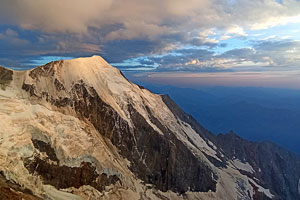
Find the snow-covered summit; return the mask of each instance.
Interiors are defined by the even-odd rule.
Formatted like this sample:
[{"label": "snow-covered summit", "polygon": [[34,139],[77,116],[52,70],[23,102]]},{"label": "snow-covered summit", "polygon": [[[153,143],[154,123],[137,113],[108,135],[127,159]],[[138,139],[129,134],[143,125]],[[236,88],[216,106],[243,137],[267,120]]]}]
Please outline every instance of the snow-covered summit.
[{"label": "snow-covered summit", "polygon": [[260,174],[264,169],[261,164],[245,158],[232,152],[222,141],[206,130],[191,117],[185,113],[167,96],[155,94],[128,81],[118,69],[111,66],[100,55],[90,57],[52,62],[28,71],[12,71],[0,67],[0,192],[3,179],[6,183],[15,184],[16,195],[25,193],[24,187],[37,197],[49,199],[167,199],[250,199],[276,196],[271,188],[260,180]]},{"label": "snow-covered summit", "polygon": [[[124,120],[131,121],[130,117],[126,111],[129,104],[134,106],[145,118],[149,118],[145,112],[145,107],[144,102],[148,103],[150,108],[159,107],[163,104],[159,95],[152,94],[147,90],[142,90],[136,85],[128,81],[118,69],[109,65],[101,56],[91,56],[93,57],[79,58],[68,60],[52,62],[34,69],[26,72],[25,80],[24,83],[28,85],[34,86],[36,95],[39,96],[46,92],[54,98],[63,98],[70,97],[70,94],[76,84],[83,84],[88,88],[93,89],[105,103],[113,107]],[[62,87],[64,88],[58,91],[56,87]],[[89,89],[90,94],[92,93]]]}]

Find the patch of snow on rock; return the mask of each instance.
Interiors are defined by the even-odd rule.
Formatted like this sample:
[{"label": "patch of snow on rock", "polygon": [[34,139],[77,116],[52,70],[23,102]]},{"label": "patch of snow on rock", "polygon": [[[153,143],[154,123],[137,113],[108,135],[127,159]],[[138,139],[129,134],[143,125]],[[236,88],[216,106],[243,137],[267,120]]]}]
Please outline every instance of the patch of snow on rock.
[{"label": "patch of snow on rock", "polygon": [[246,171],[252,173],[256,172],[255,171],[252,167],[248,162],[244,163],[239,160],[240,159],[237,159],[233,160],[233,163],[235,167],[241,170]]},{"label": "patch of snow on rock", "polygon": [[266,196],[272,199],[274,197],[273,193],[272,195],[269,189],[266,189],[256,183],[254,180],[250,179],[248,180],[258,188],[258,192],[264,193]]}]

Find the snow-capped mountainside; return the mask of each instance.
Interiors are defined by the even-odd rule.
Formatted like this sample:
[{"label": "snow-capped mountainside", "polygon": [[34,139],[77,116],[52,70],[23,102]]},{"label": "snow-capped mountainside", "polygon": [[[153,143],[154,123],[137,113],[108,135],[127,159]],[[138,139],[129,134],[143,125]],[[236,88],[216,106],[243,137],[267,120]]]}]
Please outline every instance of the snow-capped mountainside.
[{"label": "snow-capped mountainside", "polygon": [[[0,67],[0,199],[157,199],[282,199],[285,195],[275,188],[273,181],[268,181],[273,174],[259,172],[260,166],[254,166],[251,156],[243,157],[233,154],[220,139],[203,128],[193,118],[182,111],[168,96],[154,94],[143,88],[128,81],[119,70],[111,66],[99,56],[52,62],[29,71],[13,71]],[[290,178],[288,183],[297,185],[284,185],[290,198],[300,199],[298,187],[300,173]]]}]

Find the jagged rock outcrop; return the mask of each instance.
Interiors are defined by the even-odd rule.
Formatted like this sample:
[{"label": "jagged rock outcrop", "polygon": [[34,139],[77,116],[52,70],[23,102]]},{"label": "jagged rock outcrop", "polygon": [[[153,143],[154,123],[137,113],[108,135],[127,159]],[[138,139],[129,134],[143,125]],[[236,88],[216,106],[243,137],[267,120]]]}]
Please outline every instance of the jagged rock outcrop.
[{"label": "jagged rock outcrop", "polygon": [[0,66],[0,86],[2,90],[4,90],[7,84],[8,85],[10,82],[11,80],[12,82],[12,77],[13,73],[12,71],[4,68]]},{"label": "jagged rock outcrop", "polygon": [[[264,171],[265,177],[257,170],[263,170],[263,165],[257,161],[253,162],[239,155],[232,155],[223,140],[209,132],[190,116],[185,113],[166,95],[157,95],[128,81],[121,72],[104,61],[101,57],[94,57],[52,62],[32,70],[21,72],[0,68],[0,120],[0,170],[5,179],[17,184],[33,198],[52,199],[224,199],[277,199],[297,197],[296,194],[285,193],[291,183],[294,187],[295,177],[288,177],[283,184],[283,190],[277,188],[270,178],[271,174]],[[276,169],[287,166],[276,161]],[[247,150],[241,155],[252,153]],[[232,143],[238,149],[244,148]]]},{"label": "jagged rock outcrop", "polygon": [[279,199],[300,199],[299,189],[300,171],[300,163],[299,156],[282,148],[281,147],[270,142],[250,142],[243,139],[232,132],[227,134],[219,134],[217,137],[217,145],[223,149],[228,158],[234,160],[235,158],[248,163],[253,167],[254,171],[252,176],[259,180],[261,184],[272,191],[273,191],[273,194],[277,194]]},{"label": "jagged rock outcrop", "polygon": [[31,191],[27,190],[21,186],[9,180],[7,180],[3,174],[4,173],[0,173],[0,199],[3,200],[11,199],[18,200],[24,200],[22,199],[29,200],[41,200],[41,198],[39,198],[33,195]]},{"label": "jagged rock outcrop", "polygon": [[[149,184],[153,184],[162,191],[171,190],[175,192],[183,193],[189,190],[201,192],[216,191],[216,182],[214,179],[213,172],[209,166],[193,155],[191,151],[179,140],[174,136],[170,130],[166,127],[155,117],[150,108],[146,104],[144,109],[150,120],[164,135],[155,130],[137,110],[132,104],[128,103],[127,108],[128,117],[132,122],[133,129],[109,104],[104,102],[98,94],[94,87],[86,85],[83,80],[73,84],[68,91],[58,79],[60,79],[58,71],[63,69],[63,61],[51,63],[33,70],[29,74],[33,82],[31,85],[25,82],[22,87],[25,90],[32,96],[39,99],[43,99],[60,108],[67,107],[71,107],[76,113],[81,118],[89,120],[102,136],[110,139],[112,143],[117,147],[121,155],[128,159],[133,164],[130,168],[139,178]],[[62,96],[49,94],[47,90],[39,90],[41,76],[51,80],[51,84],[55,87],[57,93],[64,92],[67,96]],[[186,167],[186,163],[190,163],[190,167]],[[128,85],[133,85],[126,80]],[[140,152],[143,152],[142,158]],[[56,70],[53,66],[57,66]],[[141,158],[144,162],[140,162]]]}]

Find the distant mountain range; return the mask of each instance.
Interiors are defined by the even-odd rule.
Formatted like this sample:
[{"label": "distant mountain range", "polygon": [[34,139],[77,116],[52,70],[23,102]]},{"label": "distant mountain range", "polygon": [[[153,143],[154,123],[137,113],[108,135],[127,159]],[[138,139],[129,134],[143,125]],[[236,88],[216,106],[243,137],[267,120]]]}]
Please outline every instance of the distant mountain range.
[{"label": "distant mountain range", "polygon": [[[270,142],[259,143],[247,141],[233,133],[215,135],[205,129],[191,116],[186,113],[167,95],[159,95],[131,82],[117,69],[111,66],[98,55],[88,58],[79,58],[71,60],[52,62],[34,69],[25,71],[15,71],[0,67],[0,199],[11,200],[19,199],[32,200],[41,199],[64,200],[100,199],[161,200],[186,200],[190,199],[221,200],[279,200],[300,200],[300,157]],[[191,96],[185,96],[192,103],[198,101]],[[223,114],[230,118],[231,112]]]},{"label": "distant mountain range", "polygon": [[271,141],[300,154],[300,90],[247,87],[201,87],[197,89],[193,88],[182,88],[171,86],[154,85],[147,83],[138,83],[150,89],[154,93],[169,94],[186,112],[190,114],[205,127],[214,133],[226,133],[232,130],[242,137],[252,141]]}]

